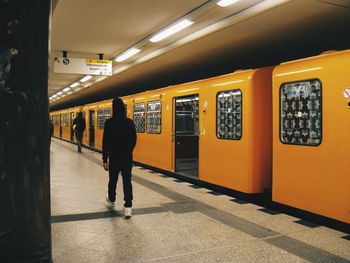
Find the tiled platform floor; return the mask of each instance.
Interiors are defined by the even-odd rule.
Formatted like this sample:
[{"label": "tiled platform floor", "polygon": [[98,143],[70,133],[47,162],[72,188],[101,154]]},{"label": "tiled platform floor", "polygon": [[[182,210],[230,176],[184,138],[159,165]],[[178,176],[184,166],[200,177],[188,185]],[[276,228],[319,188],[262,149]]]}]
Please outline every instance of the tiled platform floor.
[{"label": "tiled platform floor", "polygon": [[171,177],[166,177],[136,166],[133,169],[134,205],[132,219],[126,220],[123,216],[123,198],[121,177],[118,186],[118,199],[115,211],[111,211],[106,208],[104,199],[107,189],[108,173],[103,170],[100,154],[84,149],[82,154],[78,154],[74,145],[53,138],[51,153],[52,243],[53,263],[104,262],[193,262],[238,262],[242,263],[267,262],[287,263],[292,262],[338,263],[350,262],[350,241],[347,234],[321,226],[310,224],[305,225],[298,223],[299,219],[280,213],[265,209],[256,205],[235,200],[228,196],[212,194],[208,189],[195,187],[189,183],[181,182]]}]

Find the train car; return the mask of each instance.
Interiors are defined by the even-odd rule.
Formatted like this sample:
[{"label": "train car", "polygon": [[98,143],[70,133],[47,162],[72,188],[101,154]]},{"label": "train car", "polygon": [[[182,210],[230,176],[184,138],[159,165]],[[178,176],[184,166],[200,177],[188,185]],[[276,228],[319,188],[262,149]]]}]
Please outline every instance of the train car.
[{"label": "train car", "polygon": [[[272,199],[276,202],[348,223],[350,223],[350,192],[347,187],[350,183],[349,158],[346,150],[349,146],[350,122],[350,84],[347,72],[350,62],[350,51],[347,50],[289,62],[273,67],[239,71],[225,75],[127,96],[122,98],[126,106],[127,116],[134,120],[137,133],[137,145],[134,152],[134,160],[150,166],[249,194],[260,193],[272,188]],[[104,121],[111,116],[112,99],[83,106],[87,127],[83,143],[101,151]],[[67,109],[52,113],[55,125],[55,136],[66,138],[64,115],[71,110]]]},{"label": "train car", "polygon": [[349,138],[350,132],[350,81],[349,77],[350,59],[350,51],[341,51],[281,64],[274,69],[273,77],[273,200],[281,203],[345,222],[350,224],[350,193],[349,189],[350,181],[349,156],[350,142]]},{"label": "train car", "polygon": [[76,139],[74,135],[73,127],[73,123],[74,119],[77,115],[78,112],[82,110],[82,107],[73,107],[75,108],[71,108],[52,113],[50,115],[53,121],[54,125],[54,136],[62,139],[74,142],[76,142]]},{"label": "train car", "polygon": [[138,137],[138,141],[134,154],[135,161],[193,178],[236,190],[246,193],[260,193],[269,188],[271,184],[272,156],[272,144],[271,131],[272,127],[271,108],[271,85],[272,67],[262,69],[239,71],[231,74],[170,87],[163,89],[146,92],[131,96],[133,103],[133,116]]}]

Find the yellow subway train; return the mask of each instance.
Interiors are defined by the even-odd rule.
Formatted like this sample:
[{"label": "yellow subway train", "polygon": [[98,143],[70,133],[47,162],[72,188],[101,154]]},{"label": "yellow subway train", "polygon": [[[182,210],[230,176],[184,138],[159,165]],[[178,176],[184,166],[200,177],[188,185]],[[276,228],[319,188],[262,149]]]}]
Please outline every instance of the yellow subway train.
[{"label": "yellow subway train", "polygon": [[[267,189],[271,190],[273,201],[350,224],[350,50],[326,52],[317,56],[284,63],[271,67],[236,71],[230,74],[136,94],[123,97],[128,117],[134,120],[137,132],[138,141],[134,154],[134,161],[157,168],[248,194],[262,193]],[[76,113],[83,111],[86,122],[83,144],[101,151],[103,130],[105,120],[111,117],[111,99],[82,106],[51,112],[50,115],[54,123],[54,136],[74,142],[72,123]]]}]

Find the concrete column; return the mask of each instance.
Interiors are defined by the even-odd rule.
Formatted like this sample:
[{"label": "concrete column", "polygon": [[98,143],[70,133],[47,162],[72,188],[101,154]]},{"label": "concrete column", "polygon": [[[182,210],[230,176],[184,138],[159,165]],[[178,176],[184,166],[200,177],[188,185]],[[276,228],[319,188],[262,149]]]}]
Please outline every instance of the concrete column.
[{"label": "concrete column", "polygon": [[48,57],[50,12],[51,0],[0,0],[0,262],[51,262],[50,194],[49,158],[48,97]]}]

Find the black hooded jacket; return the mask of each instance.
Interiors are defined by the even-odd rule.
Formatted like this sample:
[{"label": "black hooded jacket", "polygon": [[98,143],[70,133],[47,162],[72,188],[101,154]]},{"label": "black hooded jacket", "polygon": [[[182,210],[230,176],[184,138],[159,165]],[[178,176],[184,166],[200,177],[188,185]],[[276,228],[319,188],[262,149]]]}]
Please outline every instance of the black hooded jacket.
[{"label": "black hooded jacket", "polygon": [[77,117],[74,119],[73,124],[74,125],[76,125],[75,130],[76,133],[83,133],[86,127],[85,120],[84,120],[82,112],[79,112]]},{"label": "black hooded jacket", "polygon": [[127,118],[125,112],[125,108],[124,104],[121,99],[117,98],[118,99],[113,100],[113,117],[106,120],[104,128],[103,137],[102,158],[104,163],[108,162],[108,158],[113,160],[120,161],[132,161],[132,153],[134,148],[136,144],[136,133],[135,126],[133,120]]}]

